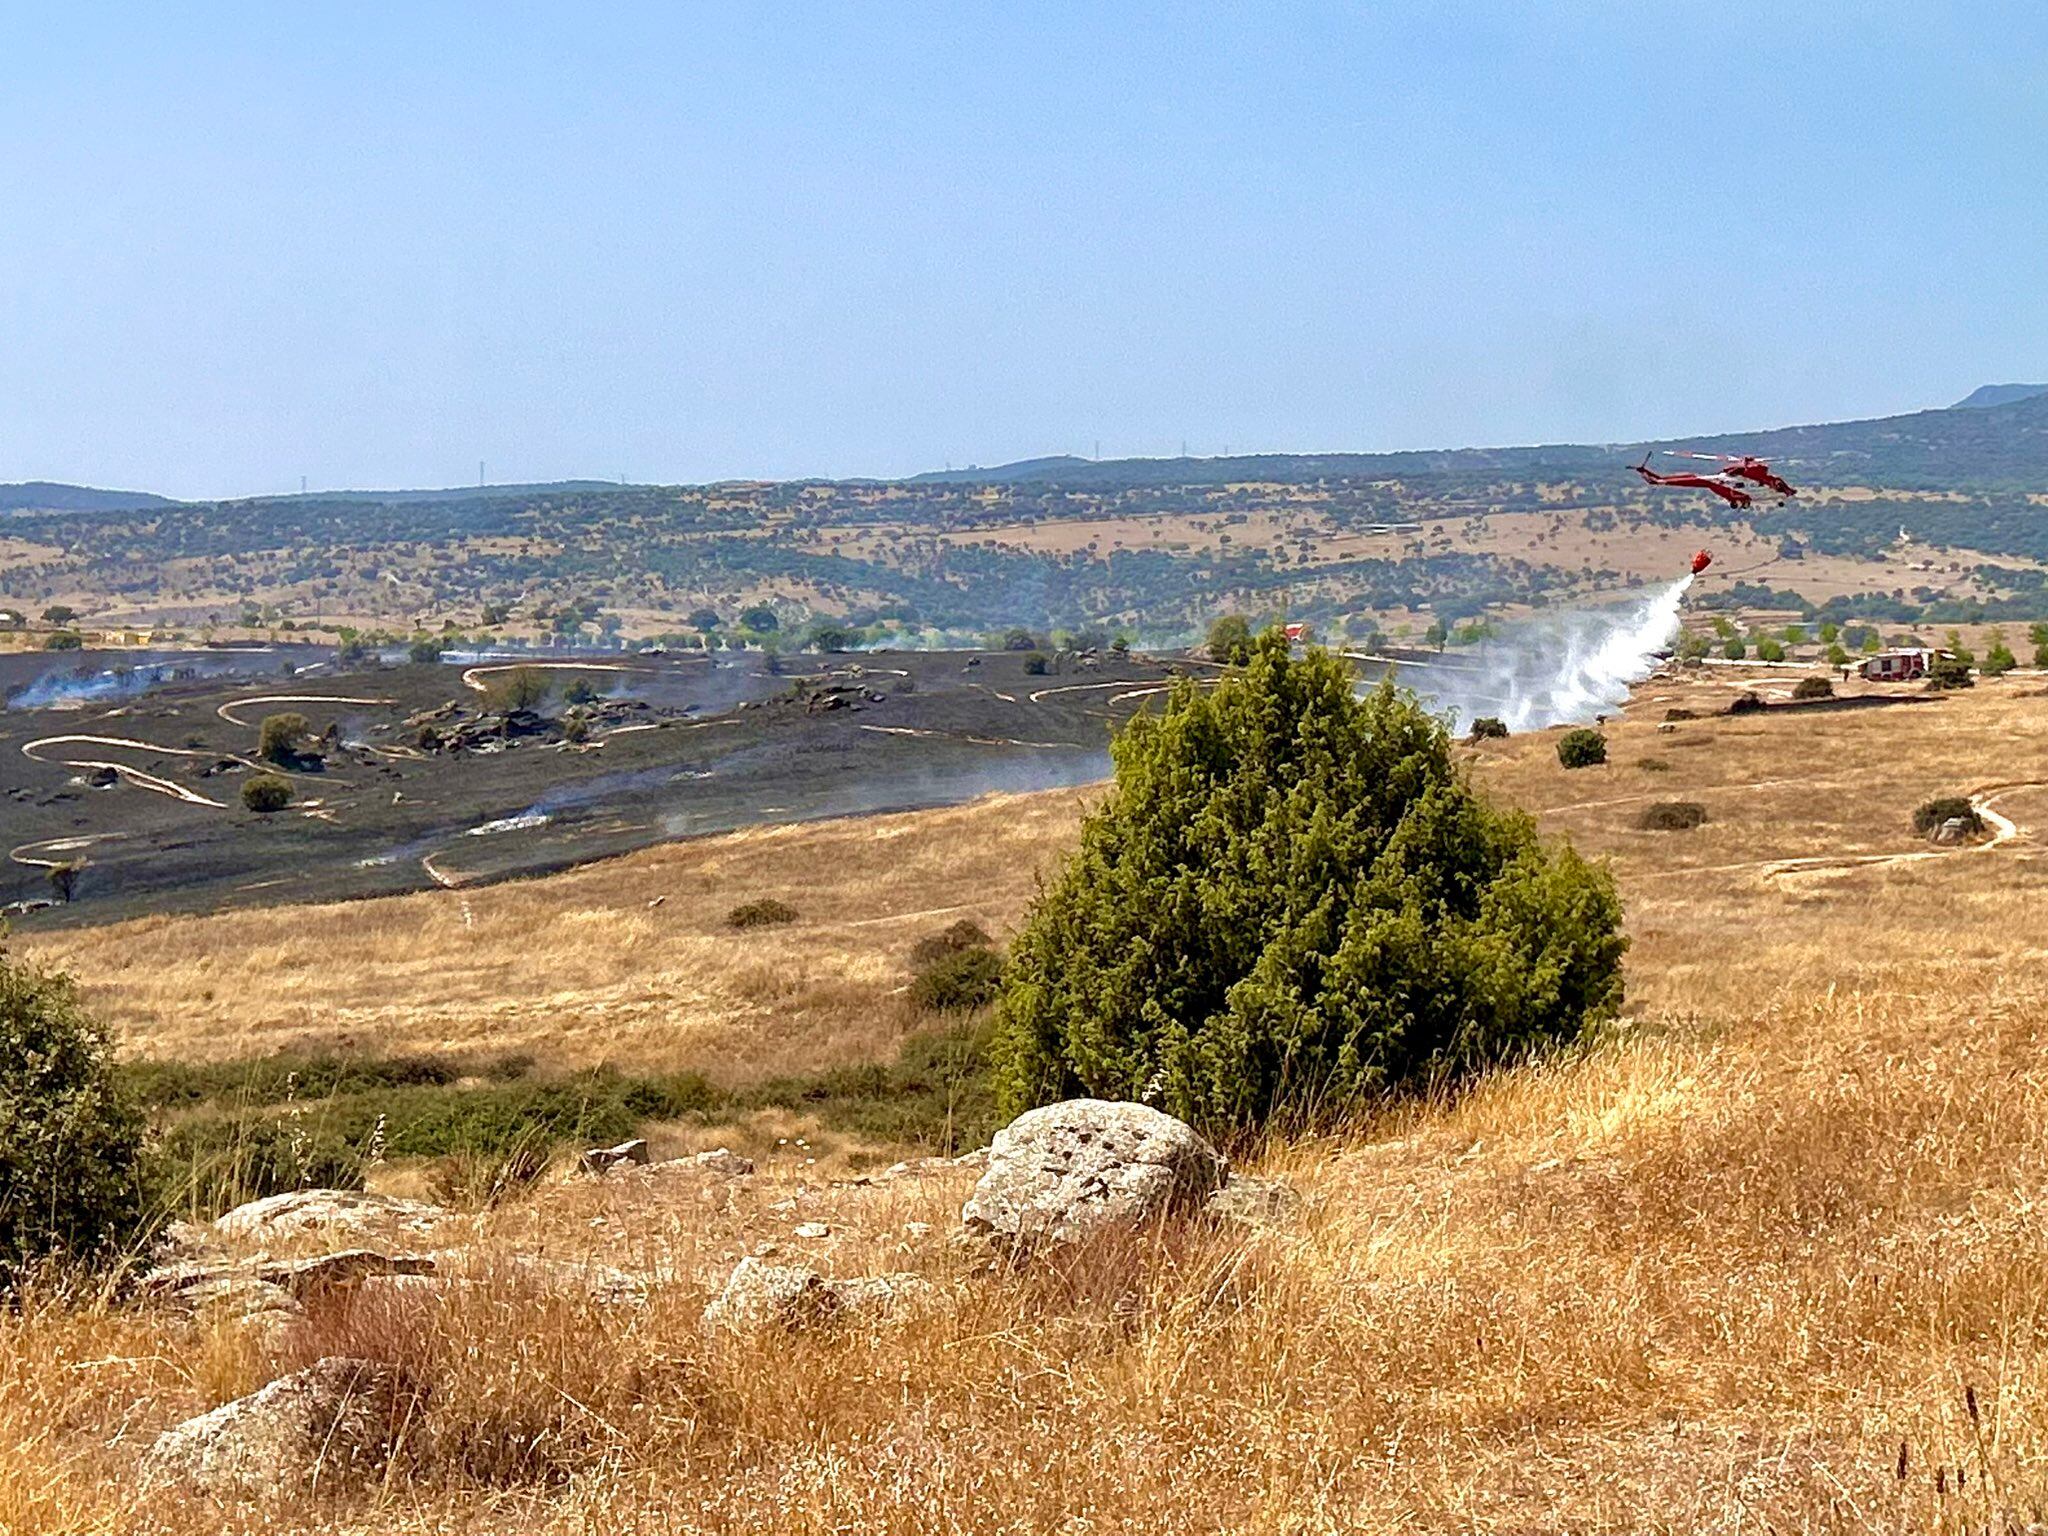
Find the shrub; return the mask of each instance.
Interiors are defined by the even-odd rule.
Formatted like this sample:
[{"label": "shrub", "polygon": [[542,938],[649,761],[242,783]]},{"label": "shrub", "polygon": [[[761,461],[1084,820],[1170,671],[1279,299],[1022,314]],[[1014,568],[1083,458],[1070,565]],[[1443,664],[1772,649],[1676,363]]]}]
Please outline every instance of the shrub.
[{"label": "shrub", "polygon": [[1937,691],[1961,689],[1972,687],[1974,683],[1968,662],[1951,655],[1937,655],[1930,665],[1928,687]]},{"label": "shrub", "polygon": [[1477,717],[1471,724],[1468,740],[1475,741],[1506,738],[1510,733],[1503,721],[1496,717]]},{"label": "shrub", "polygon": [[46,878],[56,900],[68,905],[74,898],[78,881],[87,865],[83,859],[76,859],[49,864],[46,869]]},{"label": "shrub", "polygon": [[264,716],[260,726],[257,755],[263,760],[285,766],[292,766],[298,762],[303,740],[309,728],[307,718],[296,711]]},{"label": "shrub", "polygon": [[1705,807],[1695,802],[1674,801],[1655,803],[1645,808],[1638,817],[1636,824],[1639,829],[1651,831],[1668,831],[1691,830],[1705,823],[1708,819]]},{"label": "shrub", "polygon": [[1211,659],[1233,665],[1243,665],[1249,659],[1252,643],[1252,633],[1247,620],[1240,615],[1226,615],[1217,619],[1210,625],[1207,635],[1207,648]]},{"label": "shrub", "polygon": [[1002,958],[989,948],[967,948],[932,960],[914,976],[910,989],[911,1000],[923,1010],[939,1012],[961,1011],[981,1007],[994,1000],[1003,972]]},{"label": "shrub", "polygon": [[587,678],[579,676],[573,679],[564,690],[563,697],[566,703],[573,705],[587,705],[595,702],[602,697],[598,688]]},{"label": "shrub", "polygon": [[1732,716],[1765,711],[1768,707],[1766,701],[1755,692],[1744,692],[1731,701],[1726,712]]},{"label": "shrub", "polygon": [[961,919],[942,930],[917,941],[910,951],[909,959],[913,968],[921,969],[949,956],[971,949],[988,949],[994,945],[990,935],[978,924],[968,919]]},{"label": "shrub", "polygon": [[1664,720],[1668,722],[1678,722],[1694,720],[1698,718],[1697,712],[1691,709],[1682,707],[1672,707],[1665,711]]},{"label": "shrub", "polygon": [[500,713],[535,709],[548,697],[551,687],[549,679],[537,668],[522,666],[493,676],[487,681],[484,692],[484,703],[489,710]]},{"label": "shrub", "polygon": [[1607,761],[1607,742],[1603,733],[1591,727],[1582,727],[1568,731],[1559,739],[1556,750],[1560,763],[1568,770],[1603,764]]},{"label": "shrub", "polygon": [[1644,756],[1636,761],[1635,765],[1640,771],[1654,773],[1669,772],[1671,766],[1667,760],[1652,756]]},{"label": "shrub", "polygon": [[1762,638],[1756,645],[1758,660],[1772,663],[1781,662],[1786,659],[1786,652],[1783,644],[1772,638]]},{"label": "shrub", "polygon": [[1938,796],[1917,807],[1913,815],[1914,831],[1923,836],[1931,835],[1949,820],[1962,820],[1972,836],[1983,831],[1984,821],[1976,808],[1967,798],[1960,796]]},{"label": "shrub", "polygon": [[1986,676],[2001,676],[2010,671],[2017,665],[2017,659],[2003,638],[1994,638],[1986,650],[1981,669]]},{"label": "shrub", "polygon": [[1793,687],[1792,696],[1795,700],[1806,700],[1832,698],[1834,694],[1833,682],[1828,678],[1817,676],[1803,678]]},{"label": "shrub", "polygon": [[1727,659],[1738,661],[1743,659],[1746,653],[1745,642],[1738,637],[1728,639],[1723,648],[1723,654]]},{"label": "shrub", "polygon": [[146,1237],[141,1169],[142,1121],[117,1088],[110,1044],[103,1028],[84,1011],[69,978],[32,969],[0,951],[0,1292],[11,1289],[25,1270],[48,1261],[101,1267],[142,1246]]},{"label": "shrub", "polygon": [[431,665],[439,662],[443,653],[441,645],[431,638],[416,639],[408,648],[408,660],[417,665]]},{"label": "shrub", "polygon": [[1049,670],[1049,660],[1045,654],[1035,650],[1023,655],[1023,670],[1030,675],[1046,675]]},{"label": "shrub", "polygon": [[799,915],[792,906],[773,898],[762,898],[736,906],[729,911],[726,920],[728,926],[737,929],[745,929],[786,924],[796,921]]},{"label": "shrub", "polygon": [[1115,790],[1085,821],[1079,847],[1035,904],[1012,950],[998,1003],[997,1078],[1004,1113],[1079,1093],[1146,1101],[1209,1127],[1329,1120],[1393,1091],[1455,1077],[1547,1042],[1570,1041],[1615,1012],[1622,994],[1620,908],[1611,877],[1566,849],[1546,850],[1526,815],[1493,809],[1457,771],[1445,727],[1390,683],[1359,699],[1347,667],[1317,648],[1295,658],[1279,630],[1256,639],[1246,669],[1206,691],[1179,679],[1162,714],[1137,716],[1114,739]]},{"label": "shrub", "polygon": [[43,643],[43,648],[47,651],[58,652],[83,649],[83,637],[78,632],[66,630],[51,634]]},{"label": "shrub", "polygon": [[292,788],[289,780],[280,775],[269,773],[259,773],[246,780],[241,787],[241,798],[246,810],[266,814],[282,810],[289,804],[292,797]]}]

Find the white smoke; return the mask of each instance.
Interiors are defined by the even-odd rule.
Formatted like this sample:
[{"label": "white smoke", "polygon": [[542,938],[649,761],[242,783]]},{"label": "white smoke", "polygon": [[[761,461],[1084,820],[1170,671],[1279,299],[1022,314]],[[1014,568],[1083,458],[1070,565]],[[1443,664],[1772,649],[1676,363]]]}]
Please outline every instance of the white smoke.
[{"label": "white smoke", "polygon": [[1498,638],[1468,651],[1446,653],[1444,667],[1404,668],[1398,679],[1438,707],[1455,710],[1457,724],[1466,725],[1479,716],[1495,716],[1515,732],[1556,725],[1590,723],[1596,715],[1614,712],[1625,702],[1630,688],[1654,671],[1658,652],[1678,636],[1680,605],[1694,578],[1689,576],[1626,602],[1547,615],[1514,625]]}]

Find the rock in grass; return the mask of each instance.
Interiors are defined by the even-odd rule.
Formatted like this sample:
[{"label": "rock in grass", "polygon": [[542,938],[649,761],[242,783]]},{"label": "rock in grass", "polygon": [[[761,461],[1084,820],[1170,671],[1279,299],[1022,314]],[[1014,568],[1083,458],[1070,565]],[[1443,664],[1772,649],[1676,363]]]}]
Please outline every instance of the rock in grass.
[{"label": "rock in grass", "polygon": [[393,1368],[362,1360],[331,1356],[302,1371],[277,1379],[253,1394],[192,1418],[160,1435],[143,1462],[143,1477],[148,1484],[182,1483],[218,1497],[246,1497],[270,1492],[297,1493],[364,1482],[380,1474],[403,1438],[415,1405]]},{"label": "rock in grass", "polygon": [[315,1232],[353,1233],[382,1228],[417,1232],[429,1229],[450,1214],[441,1206],[362,1191],[309,1189],[275,1195],[243,1204],[217,1218],[212,1227],[218,1236],[236,1239],[289,1239]]},{"label": "rock in grass", "polygon": [[581,1156],[581,1165],[585,1171],[595,1174],[602,1174],[616,1167],[627,1164],[646,1165],[652,1161],[648,1143],[644,1138],[634,1138],[611,1147],[587,1149]]},{"label": "rock in grass", "polygon": [[741,1260],[702,1317],[705,1332],[741,1334],[772,1330],[795,1332],[861,1321],[878,1321],[931,1294],[930,1282],[908,1273],[829,1280],[808,1267],[775,1265],[750,1256]]},{"label": "rock in grass", "polygon": [[1020,1116],[993,1139],[986,1169],[961,1213],[967,1232],[1011,1253],[1084,1241],[1108,1231],[1133,1227],[1178,1209],[1196,1207],[1224,1183],[1228,1165],[1215,1148],[1183,1121],[1139,1103],[1078,1099],[1042,1107]]}]

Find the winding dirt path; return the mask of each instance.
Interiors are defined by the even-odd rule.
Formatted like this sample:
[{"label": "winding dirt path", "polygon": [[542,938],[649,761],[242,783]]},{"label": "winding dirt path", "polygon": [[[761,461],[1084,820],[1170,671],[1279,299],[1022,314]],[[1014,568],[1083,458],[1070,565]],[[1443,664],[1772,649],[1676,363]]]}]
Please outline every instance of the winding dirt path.
[{"label": "winding dirt path", "polygon": [[111,832],[105,833],[76,835],[22,844],[10,850],[8,857],[12,862],[33,868],[55,868],[72,861],[67,859],[43,857],[45,853],[69,853],[81,850],[103,841],[125,837],[125,833]]},{"label": "winding dirt path", "polygon": [[251,723],[238,717],[235,711],[262,705],[293,703],[323,703],[388,706],[395,705],[398,701],[388,698],[318,695],[266,695],[230,701],[217,707],[216,713],[223,720],[242,728],[250,728]]},{"label": "winding dirt path", "polygon": [[487,691],[487,685],[479,679],[489,674],[526,669],[535,670],[629,673],[651,673],[654,669],[621,663],[595,662],[523,661],[482,664],[465,669],[459,677],[463,685],[473,690],[481,692]]},{"label": "winding dirt path", "polygon": [[71,743],[136,749],[158,754],[186,757],[218,757],[224,755],[210,750],[170,748],[135,739],[74,733],[41,738],[24,743],[21,748],[22,754],[33,761],[74,768],[105,769],[140,787],[190,803],[225,810],[225,804],[174,782],[114,760],[97,759],[49,758],[41,755],[41,749]]}]

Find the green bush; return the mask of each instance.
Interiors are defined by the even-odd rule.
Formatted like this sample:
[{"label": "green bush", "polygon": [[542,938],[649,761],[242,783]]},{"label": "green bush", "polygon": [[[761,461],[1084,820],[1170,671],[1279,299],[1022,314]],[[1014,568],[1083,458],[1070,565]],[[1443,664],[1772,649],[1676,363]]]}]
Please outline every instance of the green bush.
[{"label": "green bush", "polygon": [[1024,654],[1022,666],[1027,675],[1047,675],[1050,665],[1048,657],[1042,652],[1034,651]]},{"label": "green bush", "polygon": [[1603,733],[1591,727],[1581,727],[1568,731],[1559,738],[1556,751],[1560,762],[1568,770],[1603,764],[1607,761],[1607,742]]},{"label": "green bush", "polygon": [[1728,639],[1723,648],[1723,654],[1727,659],[1739,661],[1743,659],[1746,653],[1745,643],[1739,637]]},{"label": "green bush", "polygon": [[734,906],[728,913],[726,920],[728,926],[737,929],[745,929],[786,924],[796,921],[799,915],[795,908],[775,898],[764,898]]},{"label": "green bush", "polygon": [[992,938],[979,924],[967,919],[960,919],[942,930],[919,940],[911,949],[909,957],[913,969],[922,969],[955,954],[972,949],[988,949],[994,946]]},{"label": "green bush", "polygon": [[78,632],[66,630],[51,634],[43,643],[43,650],[55,652],[78,650],[83,648],[83,637]]},{"label": "green bush", "polygon": [[25,1271],[46,1261],[99,1268],[141,1248],[147,1240],[142,1172],[142,1120],[119,1091],[106,1031],[84,1011],[69,978],[32,969],[0,951],[0,1293],[12,1289]]},{"label": "green bush", "polygon": [[1252,634],[1248,621],[1240,615],[1226,615],[1217,619],[1211,624],[1207,633],[1207,648],[1211,659],[1233,665],[1244,665],[1250,657],[1252,645]]},{"label": "green bush", "polygon": [[1930,666],[1928,687],[1937,691],[1971,688],[1974,684],[1969,663],[1952,655],[1936,655]]},{"label": "green bush", "polygon": [[509,671],[490,676],[484,685],[484,704],[488,710],[498,713],[535,710],[548,698],[552,687],[551,680],[539,669],[528,666],[518,666]]},{"label": "green bush", "polygon": [[280,775],[269,773],[261,773],[252,776],[244,782],[241,788],[242,803],[250,811],[267,814],[281,810],[289,804],[292,797],[292,788],[289,780]]},{"label": "green bush", "polygon": [[1659,831],[1691,830],[1705,823],[1708,818],[1705,807],[1695,802],[1672,801],[1655,803],[1647,807],[1639,814],[1636,825],[1642,830]]},{"label": "green bush", "polygon": [[1833,682],[1827,677],[1811,676],[1800,680],[1793,688],[1792,697],[1797,700],[1805,700],[1830,698],[1834,696]]},{"label": "green bush", "polygon": [[1003,964],[1000,956],[988,948],[968,948],[932,960],[913,977],[909,997],[919,1008],[935,1012],[961,1011],[981,1007],[994,1000],[1002,976]]},{"label": "green bush", "polygon": [[1785,646],[1775,639],[1766,637],[1758,641],[1756,649],[1759,660],[1767,662],[1783,662],[1786,658]]},{"label": "green bush", "polygon": [[1953,819],[1963,821],[1972,836],[1982,832],[1984,824],[1981,814],[1968,798],[1960,796],[1940,796],[1929,800],[1916,808],[1913,817],[1914,831],[1923,836],[1930,835],[1946,822]]},{"label": "green bush", "polygon": [[290,767],[297,763],[304,738],[309,728],[307,718],[296,711],[264,716],[259,729],[258,756],[268,762]]},{"label": "green bush", "polygon": [[1506,738],[1510,733],[1503,721],[1496,717],[1477,717],[1471,724],[1468,740],[1475,741]]},{"label": "green bush", "polygon": [[1565,848],[1546,850],[1527,816],[1491,807],[1457,771],[1445,727],[1390,683],[1359,699],[1346,666],[1317,648],[1295,658],[1277,628],[1255,640],[1246,670],[1205,691],[1178,680],[1162,713],[1137,716],[1114,740],[1115,791],[1084,823],[1080,846],[1035,904],[1012,950],[999,1000],[998,1085],[1004,1113],[1080,1093],[1146,1101],[1209,1127],[1327,1120],[1398,1089],[1450,1079],[1545,1043],[1574,1040],[1620,1005],[1621,913],[1612,878]]}]

